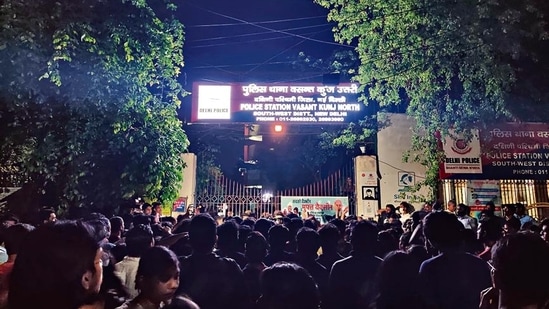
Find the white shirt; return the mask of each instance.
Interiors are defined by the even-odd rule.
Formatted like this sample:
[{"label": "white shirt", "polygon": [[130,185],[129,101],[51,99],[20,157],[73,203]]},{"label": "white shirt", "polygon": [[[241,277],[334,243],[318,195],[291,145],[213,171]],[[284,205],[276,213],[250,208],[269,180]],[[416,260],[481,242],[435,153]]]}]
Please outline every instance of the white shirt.
[{"label": "white shirt", "polygon": [[119,262],[114,265],[114,273],[121,281],[123,285],[127,288],[130,298],[136,297],[139,293],[135,286],[136,275],[139,263],[140,257],[132,257],[126,256],[123,260]]},{"label": "white shirt", "polygon": [[465,228],[466,229],[470,229],[476,231],[478,225],[476,219],[473,218],[469,216],[465,216],[461,217],[457,216],[458,220],[462,223]]}]

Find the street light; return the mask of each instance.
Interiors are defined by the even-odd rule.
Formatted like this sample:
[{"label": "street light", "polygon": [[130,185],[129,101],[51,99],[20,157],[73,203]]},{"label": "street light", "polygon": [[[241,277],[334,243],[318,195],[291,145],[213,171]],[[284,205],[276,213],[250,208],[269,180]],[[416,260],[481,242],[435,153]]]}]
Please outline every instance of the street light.
[{"label": "street light", "polygon": [[278,124],[274,126],[274,131],[277,133],[281,133],[283,130],[283,126],[279,124]]}]

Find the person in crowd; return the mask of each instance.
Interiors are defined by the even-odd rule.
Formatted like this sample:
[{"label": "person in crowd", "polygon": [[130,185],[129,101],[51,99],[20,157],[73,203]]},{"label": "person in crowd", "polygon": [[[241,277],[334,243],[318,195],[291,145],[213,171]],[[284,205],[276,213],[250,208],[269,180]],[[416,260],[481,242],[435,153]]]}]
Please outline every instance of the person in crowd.
[{"label": "person in crowd", "polygon": [[339,260],[343,259],[342,255],[338,253],[337,248],[340,237],[338,228],[332,223],[328,223],[321,227],[318,232],[320,239],[320,244],[322,249],[322,253],[316,261],[323,266],[329,271],[330,271],[334,263]]},{"label": "person in crowd", "polygon": [[427,305],[432,308],[459,309],[478,308],[480,301],[480,292],[491,285],[490,270],[486,262],[464,251],[462,245],[462,232],[464,228],[455,215],[447,212],[434,212],[424,217],[423,231],[426,241],[440,253],[438,255],[422,263],[419,271],[422,294]]},{"label": "person in crowd", "polygon": [[352,251],[352,247],[347,238],[346,239],[347,233],[347,225],[346,221],[337,218],[332,220],[331,219],[330,223],[333,224],[338,228],[339,232],[339,238],[337,246],[337,251],[341,256],[345,257],[349,256],[350,252]]},{"label": "person in crowd", "polygon": [[129,295],[132,298],[136,297],[139,293],[136,287],[136,282],[135,280],[141,256],[151,247],[154,246],[154,239],[152,230],[149,225],[137,225],[128,231],[126,237],[126,242],[127,256],[121,261],[115,264],[114,269],[115,274],[126,288]]},{"label": "person in crowd", "polygon": [[351,231],[351,242],[353,249],[349,257],[336,262],[333,266],[330,275],[329,289],[331,296],[328,304],[328,308],[345,308],[350,309],[367,307],[373,300],[376,294],[375,289],[375,276],[382,261],[379,257],[375,256],[378,230],[376,225],[369,221],[364,220],[357,223]]},{"label": "person in crowd", "polygon": [[243,269],[246,265],[247,261],[243,253],[238,251],[238,228],[237,224],[233,221],[227,221],[217,227],[217,250],[213,251],[219,256],[224,257],[231,258],[236,261],[238,265]]},{"label": "person in crowd", "polygon": [[544,309],[549,308],[549,281],[545,279],[549,277],[549,245],[532,233],[523,232],[505,236],[494,245],[492,252],[492,268],[493,287],[482,291],[481,309],[513,308],[520,309]]},{"label": "person in crowd", "polygon": [[239,225],[238,228],[238,251],[241,252],[245,252],[245,246],[247,239],[247,237],[251,234],[253,230],[254,229],[249,226],[245,225]]},{"label": "person in crowd", "polygon": [[250,292],[250,297],[253,303],[260,297],[260,277],[263,270],[267,267],[263,262],[267,254],[268,245],[266,240],[260,232],[252,232],[248,237],[245,248],[245,255],[248,262],[243,269],[244,277]]},{"label": "person in crowd", "polygon": [[457,204],[455,200],[452,199],[448,201],[447,206],[447,212],[454,214],[456,213],[457,208]]},{"label": "person in crowd", "polygon": [[516,205],[514,204],[506,204],[508,205],[504,205],[503,209],[504,219],[507,220],[515,216],[516,212]]},{"label": "person in crowd", "polygon": [[285,249],[287,252],[294,253],[296,252],[296,246],[297,248],[296,240],[296,236],[298,231],[304,226],[304,222],[302,218],[300,217],[296,217],[292,218],[288,226],[289,232],[290,232],[288,241],[287,242]]},{"label": "person in crowd", "polygon": [[542,239],[547,243],[549,243],[549,219],[545,219],[541,221],[540,226],[540,232],[539,232]]},{"label": "person in crowd", "polygon": [[271,266],[278,262],[284,261],[289,262],[293,261],[293,255],[285,251],[285,246],[289,240],[290,234],[289,229],[282,225],[276,225],[271,227],[268,233],[268,241],[270,246],[270,250],[268,254],[265,259],[265,263],[267,266]]},{"label": "person in crowd", "polygon": [[44,208],[39,211],[39,217],[41,224],[49,224],[53,223],[57,221],[57,217],[55,212],[53,209],[49,208]]},{"label": "person in crowd", "polygon": [[382,258],[388,253],[392,251],[397,250],[399,247],[399,241],[392,229],[388,229],[390,230],[386,230],[380,231],[378,234],[377,249],[376,255]]},{"label": "person in crowd", "polygon": [[108,253],[114,245],[108,242],[108,238],[110,237],[111,228],[110,221],[103,214],[97,213],[91,213],[83,219],[88,225],[92,227],[94,231],[93,235],[99,244],[105,252],[104,257],[104,265],[108,265],[109,260],[108,257]]},{"label": "person in crowd", "polygon": [[405,232],[400,236],[399,241],[399,250],[406,251],[410,245],[411,232]]},{"label": "person in crowd", "polygon": [[329,271],[317,261],[318,257],[317,253],[320,247],[320,237],[316,230],[307,227],[303,227],[299,231],[296,237],[297,249],[294,260],[297,264],[306,269],[316,282],[322,297],[327,296],[328,291]]},{"label": "person in crowd", "polygon": [[273,222],[264,218],[260,218],[262,219],[257,220],[254,225],[254,229],[252,230],[260,232],[264,237],[268,237],[268,232],[270,228],[274,225]]},{"label": "person in crowd", "polygon": [[527,214],[526,211],[526,207],[521,203],[517,203],[516,206],[516,210],[515,217],[520,220],[521,225],[521,229],[525,227],[525,225],[533,224],[534,223],[534,219]]},{"label": "person in crowd", "polygon": [[430,213],[433,209],[432,204],[429,202],[425,202],[423,206],[422,211],[427,212],[425,213]]},{"label": "person in crowd", "polygon": [[122,217],[115,216],[110,219],[111,231],[108,241],[113,244],[115,244],[120,241],[121,241],[125,228],[124,221]]},{"label": "person in crowd", "polygon": [[152,205],[148,203],[144,203],[141,207],[143,215],[147,216],[151,216],[153,211]]},{"label": "person in crowd", "polygon": [[46,224],[29,233],[21,245],[11,274],[9,288],[8,305],[10,309],[48,308],[55,309],[94,308],[98,300],[98,294],[103,279],[102,266],[102,250],[92,235],[93,231],[86,223],[69,221],[52,224]]},{"label": "person in crowd", "polygon": [[510,217],[510,218],[506,220],[504,225],[503,228],[503,236],[516,233],[520,230],[521,226],[521,224],[520,220],[516,217]]},{"label": "person in crowd", "polygon": [[9,287],[9,279],[20,248],[25,238],[30,232],[34,230],[34,226],[19,223],[14,225],[9,226],[6,231],[4,237],[4,243],[8,256],[8,260],[4,263],[0,265],[0,308],[5,308],[7,304],[7,298]]},{"label": "person in crowd", "polygon": [[477,256],[482,252],[485,250],[485,249],[482,243],[478,238],[478,236],[477,232],[470,229],[464,229],[462,232],[463,243],[463,247],[465,251],[476,256]]},{"label": "person in crowd", "polygon": [[478,238],[482,243],[485,249],[477,256],[485,261],[489,261],[491,258],[491,251],[492,247],[503,235],[503,230],[497,218],[492,218],[481,221],[478,231]]},{"label": "person in crowd", "polygon": [[459,222],[461,222],[463,225],[465,229],[469,229],[473,231],[476,233],[478,227],[478,223],[476,219],[470,216],[470,207],[462,203],[461,203],[457,205],[457,209],[456,214],[458,218]]},{"label": "person in crowd", "polygon": [[402,201],[399,206],[400,218],[401,223],[404,225],[404,223],[407,221],[405,220],[411,219],[412,207],[412,205],[404,201]]},{"label": "person in crowd", "polygon": [[189,238],[193,251],[191,255],[187,257],[180,258],[180,282],[178,294],[182,293],[187,295],[203,309],[212,309],[223,308],[229,304],[234,308],[242,308],[250,305],[249,293],[246,288],[244,277],[242,271],[236,262],[231,259],[220,257],[213,253],[213,249],[216,241],[216,224],[213,218],[207,214],[198,214],[191,220],[189,232]]},{"label": "person in crowd", "polygon": [[392,217],[393,214],[396,214],[398,218],[398,216],[395,206],[392,204],[387,204],[385,208],[385,209],[380,210],[378,221],[378,225],[381,226],[383,226],[383,224],[388,223],[389,218]]},{"label": "person in crowd", "polygon": [[419,270],[420,265],[425,261],[431,257],[428,253],[426,248],[424,246],[416,245],[412,245],[405,251],[413,258],[417,265],[417,269]]},{"label": "person in crowd", "polygon": [[164,304],[170,302],[179,286],[179,266],[178,259],[172,251],[162,246],[155,246],[147,249],[141,257],[135,278],[136,288],[140,291],[138,295],[121,306],[117,309],[158,309],[164,306]]},{"label": "person in crowd", "polygon": [[2,215],[1,219],[0,220],[1,226],[5,228],[9,228],[9,227],[19,223],[19,221],[20,221],[18,217],[12,214],[7,213],[7,214]]},{"label": "person in crowd", "polygon": [[320,296],[316,283],[309,273],[303,268],[295,264],[281,262],[283,263],[277,263],[270,267],[264,270],[261,282],[261,288],[262,294],[258,302],[257,308],[266,309],[277,309],[281,308],[290,309],[318,309],[321,303]]},{"label": "person in crowd", "polygon": [[152,211],[151,215],[155,217],[155,222],[159,223],[162,216],[162,203],[157,201],[158,202],[153,202],[151,206],[152,206]]},{"label": "person in crowd", "polygon": [[372,309],[393,309],[397,308],[418,309],[425,309],[426,305],[420,296],[419,285],[419,277],[418,275],[419,265],[414,257],[402,251],[393,251],[388,253],[379,268],[377,275],[377,288],[378,294],[373,304]]}]

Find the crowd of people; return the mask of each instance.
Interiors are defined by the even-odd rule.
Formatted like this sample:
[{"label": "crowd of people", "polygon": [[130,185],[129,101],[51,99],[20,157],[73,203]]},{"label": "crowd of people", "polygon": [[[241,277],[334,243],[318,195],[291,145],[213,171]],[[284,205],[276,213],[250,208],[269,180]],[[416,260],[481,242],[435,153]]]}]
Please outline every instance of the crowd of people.
[{"label": "crowd of people", "polygon": [[414,211],[410,204],[403,202],[398,207],[387,205],[376,222],[352,216],[322,224],[314,217],[303,218],[293,213],[271,219],[239,216],[221,218],[205,213],[175,217],[161,217],[161,203],[147,204],[125,216],[108,218],[98,213],[91,213],[77,220],[59,220],[53,210],[42,210],[40,223],[35,227],[21,222],[14,216],[6,215],[1,218],[0,283],[0,308],[20,309],[39,308],[74,309],[78,308],[165,309],[199,308],[206,309],[234,308],[239,309],[355,309],[431,308],[435,309],[502,308],[512,309],[549,308],[549,220],[537,222],[527,215],[523,204],[507,205],[501,217],[496,215],[494,204],[488,204],[478,218],[470,217],[468,206],[450,201],[445,208],[439,202]]}]

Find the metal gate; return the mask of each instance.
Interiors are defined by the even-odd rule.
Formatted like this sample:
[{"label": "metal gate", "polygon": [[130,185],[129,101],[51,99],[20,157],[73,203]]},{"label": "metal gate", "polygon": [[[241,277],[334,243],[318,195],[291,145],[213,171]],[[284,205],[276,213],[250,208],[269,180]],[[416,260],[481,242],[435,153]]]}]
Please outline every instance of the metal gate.
[{"label": "metal gate", "polygon": [[[285,196],[349,196],[343,192],[343,186],[347,177],[354,179],[354,176],[353,161],[321,180],[304,186],[290,189],[278,190],[272,192],[265,189],[260,186],[249,186],[234,180],[228,178],[220,173],[211,175],[207,185],[196,192],[195,200],[196,206],[201,205],[205,210],[210,212],[225,213],[225,206],[227,215],[232,216],[244,216],[253,213],[259,216],[264,216],[271,215],[281,209],[280,201],[280,197]],[[354,194],[351,198],[354,201]]]}]

